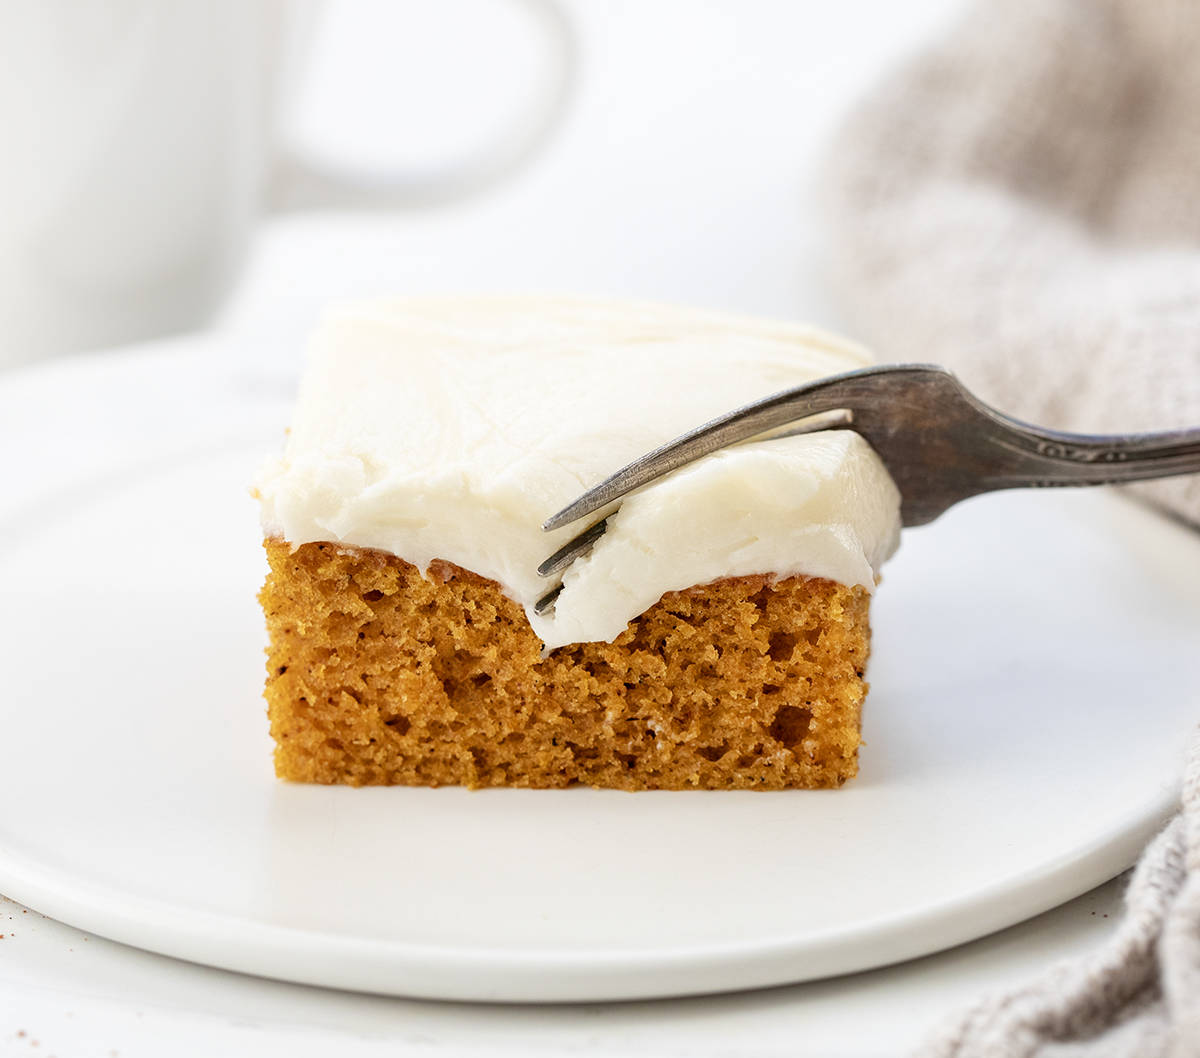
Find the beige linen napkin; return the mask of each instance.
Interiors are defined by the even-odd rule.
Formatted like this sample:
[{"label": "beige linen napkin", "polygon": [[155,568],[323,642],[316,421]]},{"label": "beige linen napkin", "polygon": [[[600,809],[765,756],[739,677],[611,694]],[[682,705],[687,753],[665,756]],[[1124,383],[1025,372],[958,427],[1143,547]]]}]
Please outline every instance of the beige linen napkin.
[{"label": "beige linen napkin", "polygon": [[[936,361],[952,369],[985,401],[1042,426],[1097,432],[1200,426],[1200,4],[1192,0],[994,0],[974,7],[949,38],[893,77],[858,108],[835,146],[828,180],[832,277],[859,333],[888,361]],[[1134,487],[1143,495],[1200,525],[1200,476]]]},{"label": "beige linen napkin", "polygon": [[[856,330],[888,361],[933,361],[950,367],[982,398],[1019,417],[1056,428],[1104,433],[1200,425],[1200,0],[993,0],[974,5],[946,39],[893,76],[858,107],[834,145],[827,175],[833,280]],[[946,1026],[921,1054],[942,1058],[1110,1056],[1192,1058],[1200,1055],[1200,740],[1191,753],[1180,814],[1147,850],[1130,884],[1124,921],[1102,950],[1007,995],[990,997]],[[1132,487],[1138,495],[1200,526],[1200,475]]]}]

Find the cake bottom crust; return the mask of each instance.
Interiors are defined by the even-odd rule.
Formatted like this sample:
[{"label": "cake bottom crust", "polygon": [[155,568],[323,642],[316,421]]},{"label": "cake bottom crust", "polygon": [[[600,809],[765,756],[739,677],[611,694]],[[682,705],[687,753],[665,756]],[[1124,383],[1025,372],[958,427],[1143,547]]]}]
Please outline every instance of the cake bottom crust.
[{"label": "cake bottom crust", "polygon": [[435,562],[426,573],[390,554],[326,543],[290,544],[269,538],[265,543],[270,571],[260,595],[269,631],[266,695],[278,777],[315,783],[557,787],[581,784],[622,789],[741,788],[766,789],[836,787],[856,774],[869,635],[867,591],[818,578],[739,577],[665,595],[612,643],[578,643],[545,655],[521,608],[493,582],[449,563]]}]

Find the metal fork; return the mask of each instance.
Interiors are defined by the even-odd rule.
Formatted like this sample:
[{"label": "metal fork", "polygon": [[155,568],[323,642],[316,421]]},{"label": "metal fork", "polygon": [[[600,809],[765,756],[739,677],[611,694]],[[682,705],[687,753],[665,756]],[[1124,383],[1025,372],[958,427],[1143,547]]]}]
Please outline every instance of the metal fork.
[{"label": "metal fork", "polygon": [[[640,457],[591,489],[542,524],[550,532],[604,508],[653,481],[716,450],[747,441],[831,429],[853,429],[865,438],[882,460],[901,493],[901,524],[906,527],[927,524],[959,501],[986,492],[1012,488],[1116,484],[1200,472],[1200,428],[1143,434],[1081,435],[1038,428],[1006,416],[973,396],[950,372],[935,365],[881,365],[826,378],[772,395],[715,419]],[[589,550],[605,531],[608,515],[588,527],[538,566],[539,575],[552,578]],[[535,606],[538,613],[549,611],[562,585],[545,594]]]}]

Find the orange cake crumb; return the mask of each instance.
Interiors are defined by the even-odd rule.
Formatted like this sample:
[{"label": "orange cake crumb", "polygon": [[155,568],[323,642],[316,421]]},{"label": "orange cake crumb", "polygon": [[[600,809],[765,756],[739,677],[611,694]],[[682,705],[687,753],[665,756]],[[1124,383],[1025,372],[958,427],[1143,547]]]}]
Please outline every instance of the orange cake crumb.
[{"label": "orange cake crumb", "polygon": [[612,643],[583,643],[544,652],[521,607],[502,593],[499,584],[446,562],[434,562],[427,574],[390,553],[323,543],[290,544],[269,538],[265,544],[271,572],[260,594],[270,636],[266,695],[279,777],[315,783],[557,787],[579,784],[625,789],[740,788],[765,789],[835,787],[856,774],[869,633],[867,590],[817,578],[738,577],[665,595]]}]

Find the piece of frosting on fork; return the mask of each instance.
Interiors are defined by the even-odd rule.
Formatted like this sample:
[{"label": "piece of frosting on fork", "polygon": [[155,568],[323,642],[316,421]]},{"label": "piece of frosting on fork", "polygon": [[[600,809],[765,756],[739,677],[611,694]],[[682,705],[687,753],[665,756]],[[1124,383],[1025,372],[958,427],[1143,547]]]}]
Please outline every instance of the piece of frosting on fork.
[{"label": "piece of frosting on fork", "polygon": [[402,298],[354,305],[328,315],[314,337],[284,453],[262,468],[257,483],[264,533],[295,545],[317,541],[387,551],[423,569],[439,558],[494,580],[523,607],[547,650],[579,641],[611,641],[666,592],[749,574],[808,575],[873,589],[880,565],[898,546],[899,493],[870,445],[848,429],[749,442],[706,456],[626,498],[591,551],[566,569],[554,608],[539,616],[533,606],[553,585],[535,572],[544,558],[587,526],[582,522],[545,534],[540,523],[619,467],[707,420],[777,391],[872,363],[864,349],[804,326],[648,303],[534,296]]}]

